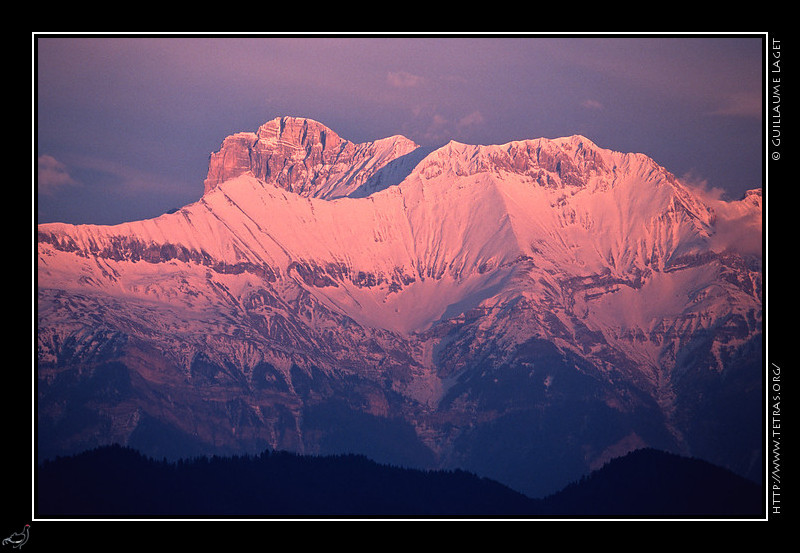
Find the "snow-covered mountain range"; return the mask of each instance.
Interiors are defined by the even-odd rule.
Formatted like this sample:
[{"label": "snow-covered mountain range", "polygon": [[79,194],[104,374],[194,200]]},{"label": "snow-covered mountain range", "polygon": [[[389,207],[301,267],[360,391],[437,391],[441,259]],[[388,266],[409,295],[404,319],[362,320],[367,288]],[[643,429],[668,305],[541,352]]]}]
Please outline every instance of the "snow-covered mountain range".
[{"label": "snow-covered mountain range", "polygon": [[693,190],[646,155],[605,150],[581,135],[479,146],[453,142],[429,152],[401,136],[355,145],[311,119],[283,117],[225,139],[220,150],[212,154],[202,196],[194,203],[157,218],[111,226],[52,224],[38,225],[38,445],[40,458],[114,441],[164,456],[255,451],[273,447],[308,453],[351,451],[401,465],[464,468],[499,480],[534,496],[551,492],[611,458],[645,445],[705,458],[753,478],[760,474],[762,323],[761,190],[755,188],[738,201],[717,200]]}]

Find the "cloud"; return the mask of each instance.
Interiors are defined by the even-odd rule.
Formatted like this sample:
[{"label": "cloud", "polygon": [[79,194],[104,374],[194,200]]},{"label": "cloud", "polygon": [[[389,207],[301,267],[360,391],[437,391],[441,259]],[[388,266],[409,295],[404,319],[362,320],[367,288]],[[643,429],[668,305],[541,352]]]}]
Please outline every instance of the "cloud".
[{"label": "cloud", "polygon": [[698,195],[701,199],[707,202],[713,202],[722,200],[726,192],[723,188],[715,187],[710,187],[708,180],[700,175],[695,170],[690,170],[682,175],[679,179],[681,183],[691,190],[694,194]]},{"label": "cloud", "polygon": [[387,75],[387,82],[390,86],[398,88],[408,88],[415,87],[422,83],[423,79],[421,76],[416,75],[403,71],[398,71],[396,72],[389,72]]},{"label": "cloud", "polygon": [[598,101],[592,99],[589,99],[582,101],[581,106],[588,109],[599,110],[605,109],[604,108],[603,104]]},{"label": "cloud", "polygon": [[432,127],[439,127],[443,126],[447,123],[447,119],[443,116],[439,114],[434,114],[431,121],[432,121]]},{"label": "cloud", "polygon": [[747,255],[762,255],[762,217],[753,215],[756,209],[752,203],[746,200],[728,200],[724,189],[716,187],[710,187],[707,179],[703,178],[692,170],[679,179],[682,184],[688,188],[708,206],[712,209],[715,215],[714,224],[714,232],[711,238],[711,248],[716,251],[732,251]]},{"label": "cloud", "polygon": [[459,119],[457,123],[459,127],[468,127],[482,124],[485,120],[484,116],[482,115],[480,111],[476,110]]},{"label": "cloud", "polygon": [[37,190],[41,193],[51,195],[67,186],[74,186],[79,185],[77,181],[71,177],[65,165],[49,155],[40,155],[37,160]]},{"label": "cloud", "polygon": [[763,115],[762,97],[760,93],[739,93],[737,94],[731,94],[721,99],[721,105],[715,110],[710,113],[713,115],[739,116],[750,117],[754,117]]},{"label": "cloud", "polygon": [[727,202],[722,201],[711,204],[717,217],[716,217],[711,244],[712,249],[716,251],[731,251],[746,255],[763,255],[763,250],[762,235],[763,237],[762,217],[754,214],[755,208],[747,205],[746,200]]},{"label": "cloud", "polygon": [[420,141],[429,145],[434,144],[438,144],[452,138],[451,122],[443,115],[437,112],[431,112],[418,108],[412,110],[414,121],[410,123],[413,129],[409,129],[414,136],[416,140]]}]

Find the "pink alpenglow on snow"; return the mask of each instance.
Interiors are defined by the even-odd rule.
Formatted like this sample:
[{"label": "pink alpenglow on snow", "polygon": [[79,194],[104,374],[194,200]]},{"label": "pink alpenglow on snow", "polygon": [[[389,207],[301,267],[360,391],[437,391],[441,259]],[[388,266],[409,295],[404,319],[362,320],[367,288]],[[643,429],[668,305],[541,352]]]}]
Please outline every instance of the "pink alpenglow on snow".
[{"label": "pink alpenglow on snow", "polygon": [[[326,436],[342,436],[311,415],[336,397],[356,414],[404,424],[438,467],[456,459],[489,475],[501,470],[475,453],[496,447],[514,450],[528,439],[588,468],[643,444],[686,452],[705,443],[695,417],[700,409],[710,429],[731,424],[716,395],[697,388],[755,360],[761,329],[761,190],[754,190],[738,201],[710,200],[645,155],[604,149],[583,136],[529,139],[494,145],[470,145],[452,141],[430,152],[401,136],[356,145],[314,120],[284,116],[226,138],[211,157],[206,182],[198,184],[198,200],[166,215],[112,226],[49,224],[38,225],[38,351],[41,381],[53,380],[66,367],[64,359],[115,359],[126,367],[126,389],[101,412],[113,422],[96,427],[100,441],[126,443],[145,434],[145,420],[159,420],[194,443],[235,450],[266,444],[307,452],[325,451]],[[538,494],[576,474],[548,457],[529,458],[518,452],[505,478]],[[563,421],[564,443],[541,445],[547,413],[558,404],[577,418]],[[710,450],[707,455],[744,473],[759,445],[748,437],[733,456]],[[500,445],[482,437],[502,438],[491,428],[523,413],[527,423],[507,430],[516,437]],[[556,475],[550,484],[525,484],[525,463]],[[43,426],[56,425],[59,406],[44,401],[39,413]],[[70,447],[81,439],[79,434],[54,438],[53,450]],[[743,405],[753,401],[745,385],[731,384]],[[603,433],[577,421],[606,420]]]}]

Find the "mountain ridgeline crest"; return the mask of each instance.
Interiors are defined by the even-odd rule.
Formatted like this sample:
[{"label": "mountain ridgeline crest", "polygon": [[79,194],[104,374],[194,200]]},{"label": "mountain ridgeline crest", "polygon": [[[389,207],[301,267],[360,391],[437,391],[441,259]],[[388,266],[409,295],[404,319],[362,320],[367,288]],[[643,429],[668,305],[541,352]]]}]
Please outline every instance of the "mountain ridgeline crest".
[{"label": "mountain ridgeline crest", "polygon": [[756,187],[739,200],[713,199],[690,187],[646,155],[605,150],[582,136],[530,139],[483,147],[452,142],[431,152],[401,135],[356,145],[310,118],[282,117],[226,138],[211,158],[199,200],[160,217],[110,226],[51,224],[38,225],[37,448],[41,459],[111,443],[126,444],[154,456],[255,453],[267,447],[309,454],[361,453],[380,462],[427,468],[461,468],[495,479],[534,498],[550,493],[617,456],[645,446],[695,456],[755,479],[760,479],[762,318],[761,191]]}]

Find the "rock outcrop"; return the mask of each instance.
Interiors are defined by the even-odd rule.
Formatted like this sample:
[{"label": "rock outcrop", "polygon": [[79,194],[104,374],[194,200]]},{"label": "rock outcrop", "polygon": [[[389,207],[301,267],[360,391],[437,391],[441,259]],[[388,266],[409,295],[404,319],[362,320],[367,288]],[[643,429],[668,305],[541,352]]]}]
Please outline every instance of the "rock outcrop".
[{"label": "rock outcrop", "polygon": [[349,195],[389,163],[417,149],[418,145],[403,136],[395,136],[371,142],[357,144],[344,139],[327,127],[311,119],[281,116],[261,125],[256,132],[240,132],[225,138],[219,151],[211,154],[208,174],[204,184],[205,193],[217,187],[220,183],[248,172],[257,178],[303,196],[330,199]]}]

